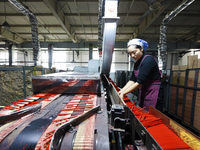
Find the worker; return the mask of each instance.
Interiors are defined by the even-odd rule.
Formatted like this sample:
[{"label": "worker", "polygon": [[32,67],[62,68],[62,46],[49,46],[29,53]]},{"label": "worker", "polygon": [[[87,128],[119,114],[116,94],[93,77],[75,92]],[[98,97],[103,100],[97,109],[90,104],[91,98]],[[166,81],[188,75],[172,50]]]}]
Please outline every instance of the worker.
[{"label": "worker", "polygon": [[[145,51],[148,47],[148,43],[144,40],[135,38],[135,39],[130,40],[127,44],[128,52],[131,57],[136,60],[134,67],[134,70],[130,79],[124,87],[118,93],[121,99],[123,100],[125,94],[127,94],[136,90],[139,89],[139,93],[138,97],[139,106],[143,108],[148,111],[149,111],[149,107],[150,105],[156,108],[158,97],[159,92],[161,83],[161,73],[159,70],[157,62],[153,56],[145,54]],[[158,107],[161,112],[162,109],[162,103],[161,100],[158,101],[161,102],[161,103]]]}]

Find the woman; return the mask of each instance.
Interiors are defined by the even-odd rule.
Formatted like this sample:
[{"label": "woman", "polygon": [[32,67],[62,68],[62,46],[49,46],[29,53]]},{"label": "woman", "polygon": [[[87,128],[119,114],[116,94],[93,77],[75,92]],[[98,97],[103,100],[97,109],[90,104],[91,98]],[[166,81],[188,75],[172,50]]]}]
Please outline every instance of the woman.
[{"label": "woman", "polygon": [[141,39],[132,39],[127,43],[128,51],[128,52],[132,58],[136,60],[136,62],[134,66],[134,70],[132,76],[129,81],[119,92],[119,96],[123,99],[124,95],[133,91],[134,91],[139,88],[139,105],[140,107],[144,107],[148,111],[150,105],[154,107],[156,107],[159,91],[161,83],[160,78],[161,78],[161,74],[158,67],[157,63],[154,57],[150,55],[145,55],[145,51],[148,47],[148,43],[145,41]]}]

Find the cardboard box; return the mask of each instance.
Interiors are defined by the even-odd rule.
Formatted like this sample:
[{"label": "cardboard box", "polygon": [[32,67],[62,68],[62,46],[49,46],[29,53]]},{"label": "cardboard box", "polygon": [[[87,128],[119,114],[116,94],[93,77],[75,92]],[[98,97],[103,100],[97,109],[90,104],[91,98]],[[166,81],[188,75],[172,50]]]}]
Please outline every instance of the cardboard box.
[{"label": "cardboard box", "polygon": [[180,66],[179,69],[182,70],[186,70],[187,69],[187,65],[183,65],[185,66]]},{"label": "cardboard box", "polygon": [[187,63],[188,69],[197,68],[198,66],[198,55],[193,55],[191,56],[187,56]]},{"label": "cardboard box", "polygon": [[189,79],[193,79],[194,81],[195,75],[195,70],[190,70],[188,73],[188,77]]},{"label": "cardboard box", "polygon": [[176,71],[180,69],[180,66],[178,65],[172,65],[172,71]]},{"label": "cardboard box", "polygon": [[198,68],[200,68],[200,59],[198,59]]},{"label": "cardboard box", "polygon": [[184,86],[185,84],[185,79],[186,71],[182,71],[184,72],[180,72],[180,75],[179,84]]},{"label": "cardboard box", "polygon": [[177,80],[178,72],[173,72],[172,75],[172,84],[177,84]]}]

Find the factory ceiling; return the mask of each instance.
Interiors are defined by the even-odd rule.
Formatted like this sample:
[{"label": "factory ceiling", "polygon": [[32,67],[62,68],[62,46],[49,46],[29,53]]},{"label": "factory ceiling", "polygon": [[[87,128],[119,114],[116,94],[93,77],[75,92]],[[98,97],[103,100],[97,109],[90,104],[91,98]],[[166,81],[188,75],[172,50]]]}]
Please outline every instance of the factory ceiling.
[{"label": "factory ceiling", "polygon": [[[103,14],[101,11],[101,0],[21,0],[20,2],[22,6],[36,17],[38,28],[38,37],[40,42],[73,42],[75,43],[92,41],[97,42],[99,37],[99,31],[101,27],[98,22],[101,21],[101,14],[103,18]],[[132,38],[136,37],[146,39],[144,40],[158,42],[160,34],[160,26],[162,21],[165,16],[180,4],[183,0],[119,0],[118,11],[118,17],[120,18],[118,22],[116,36],[116,41],[126,42]],[[13,5],[10,0],[0,0],[0,42],[13,43],[21,44],[25,42],[32,42],[32,37],[31,24],[29,18],[18,8]],[[198,42],[200,39],[200,0],[197,0],[192,3],[175,17],[167,24],[167,42]]]}]

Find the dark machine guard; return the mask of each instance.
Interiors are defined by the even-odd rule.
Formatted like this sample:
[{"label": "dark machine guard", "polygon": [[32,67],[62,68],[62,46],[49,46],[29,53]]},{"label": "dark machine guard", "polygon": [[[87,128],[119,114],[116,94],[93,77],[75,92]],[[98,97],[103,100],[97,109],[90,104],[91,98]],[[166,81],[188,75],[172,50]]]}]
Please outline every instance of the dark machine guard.
[{"label": "dark machine guard", "polygon": [[64,124],[56,130],[52,138],[50,145],[50,150],[59,150],[61,146],[62,140],[66,133],[74,126],[76,126],[91,116],[96,113],[100,110],[100,105],[99,105],[95,107],[79,116]]},{"label": "dark machine guard", "polygon": [[[149,149],[156,150],[162,150],[162,148],[160,146],[154,139],[146,129],[137,118],[133,113],[128,107],[125,103],[119,96],[113,84],[110,82],[109,81],[106,76],[103,76],[103,84],[107,86],[106,91],[107,95],[110,100],[109,102],[107,101],[112,108],[109,109],[111,109],[110,118],[110,122],[111,126],[115,126],[111,128],[113,132],[121,132],[122,135],[126,131],[126,127],[123,126],[126,124],[127,126],[127,121],[131,128],[131,129],[132,130],[128,131],[131,138],[131,143],[136,147],[139,149],[145,150]],[[121,129],[119,125],[117,125],[117,128],[115,128],[116,126],[115,121],[117,120],[125,120],[126,123],[122,123],[121,122]],[[119,116],[119,109],[122,109],[118,107],[120,106],[124,107],[123,108],[122,113]],[[120,149],[124,149],[123,147]],[[120,124],[119,122],[117,123]]]},{"label": "dark machine guard", "polygon": [[28,107],[24,109],[13,112],[7,115],[1,116],[0,117],[0,124],[4,124],[15,120],[19,119],[24,116],[29,114],[34,113],[40,110],[41,109],[41,105],[37,105],[37,106]]}]

